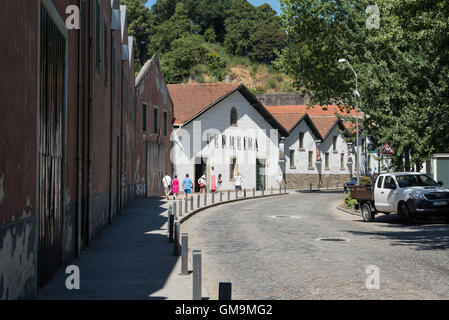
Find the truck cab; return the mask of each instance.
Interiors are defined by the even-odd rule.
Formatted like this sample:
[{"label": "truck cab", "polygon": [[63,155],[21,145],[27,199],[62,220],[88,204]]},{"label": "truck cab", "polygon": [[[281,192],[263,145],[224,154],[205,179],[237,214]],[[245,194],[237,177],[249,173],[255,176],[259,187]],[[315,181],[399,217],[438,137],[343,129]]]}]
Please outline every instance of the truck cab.
[{"label": "truck cab", "polygon": [[[405,223],[409,223],[415,218],[430,216],[444,216],[446,223],[449,223],[449,189],[443,187],[441,182],[437,183],[432,178],[425,174],[419,173],[390,173],[379,175],[371,187],[355,187],[352,193],[354,199],[357,199],[360,205],[362,216],[365,221],[373,221],[376,213],[395,213],[401,216]],[[372,193],[367,191],[371,188]]]}]

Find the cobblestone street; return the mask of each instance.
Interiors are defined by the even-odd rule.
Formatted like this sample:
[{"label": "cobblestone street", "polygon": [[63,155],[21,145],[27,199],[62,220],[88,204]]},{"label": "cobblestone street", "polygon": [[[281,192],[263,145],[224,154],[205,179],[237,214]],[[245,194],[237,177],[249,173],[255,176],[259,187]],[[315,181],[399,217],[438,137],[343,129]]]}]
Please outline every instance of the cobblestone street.
[{"label": "cobblestone street", "polygon": [[[189,232],[189,249],[202,249],[207,291],[215,294],[219,282],[233,282],[233,299],[449,299],[449,239],[448,226],[438,221],[428,221],[409,226],[403,226],[395,215],[388,216],[378,215],[374,223],[364,223],[360,217],[338,211],[336,207],[342,198],[342,193],[301,193],[279,198],[253,200],[216,207],[201,213],[183,225],[182,232]],[[378,266],[380,270],[380,290],[367,290],[365,283],[368,275],[365,268],[370,265]],[[328,241],[318,240],[329,237]]]}]

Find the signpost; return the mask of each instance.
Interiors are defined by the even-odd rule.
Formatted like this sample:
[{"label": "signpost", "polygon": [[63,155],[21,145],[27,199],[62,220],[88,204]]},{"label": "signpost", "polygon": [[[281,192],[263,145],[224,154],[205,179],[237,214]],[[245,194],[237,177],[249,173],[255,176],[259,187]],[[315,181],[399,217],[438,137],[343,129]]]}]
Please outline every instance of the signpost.
[{"label": "signpost", "polygon": [[[391,159],[392,157],[395,153],[394,149],[391,146],[389,142],[387,142],[383,148],[381,152],[381,157],[384,159]],[[387,172],[391,171],[389,170],[388,161],[387,163]]]}]

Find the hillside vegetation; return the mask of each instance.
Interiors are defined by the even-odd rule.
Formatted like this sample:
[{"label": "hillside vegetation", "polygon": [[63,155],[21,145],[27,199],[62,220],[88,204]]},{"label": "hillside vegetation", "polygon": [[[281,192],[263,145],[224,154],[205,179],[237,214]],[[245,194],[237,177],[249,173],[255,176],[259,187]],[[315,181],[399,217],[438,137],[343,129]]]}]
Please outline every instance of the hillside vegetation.
[{"label": "hillside vegetation", "polygon": [[196,83],[211,82],[236,82],[243,83],[255,93],[293,92],[292,78],[274,68],[271,63],[286,44],[286,35],[282,28],[282,21],[273,9],[267,4],[256,7],[244,0],[158,0],[150,10],[145,5],[146,0],[120,0],[128,6],[128,19],[129,31],[135,38],[136,72],[155,52],[159,56],[165,77],[168,83],[192,82]]}]

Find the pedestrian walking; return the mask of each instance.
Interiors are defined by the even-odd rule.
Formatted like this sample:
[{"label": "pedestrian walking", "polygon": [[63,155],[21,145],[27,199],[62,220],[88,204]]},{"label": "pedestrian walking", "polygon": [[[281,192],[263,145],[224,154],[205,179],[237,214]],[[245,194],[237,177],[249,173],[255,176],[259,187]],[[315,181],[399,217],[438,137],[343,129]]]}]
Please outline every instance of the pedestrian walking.
[{"label": "pedestrian walking", "polygon": [[175,176],[172,183],[173,199],[176,200],[178,196],[179,190],[179,181],[177,177],[177,175],[175,175]]},{"label": "pedestrian walking", "polygon": [[242,190],[243,180],[244,180],[243,177],[240,172],[237,172],[237,174],[235,178],[235,189],[238,193],[239,197]]},{"label": "pedestrian walking", "polygon": [[200,191],[200,192],[204,194],[205,193],[206,181],[206,176],[204,175],[198,179],[198,183]]},{"label": "pedestrian walking", "polygon": [[216,191],[220,191],[220,189],[222,185],[223,181],[222,178],[222,174],[220,174],[219,173],[216,187]]},{"label": "pedestrian walking", "polygon": [[183,187],[185,194],[185,196],[188,200],[190,193],[191,195],[191,190],[193,185],[193,181],[190,179],[189,174],[186,174],[186,176],[183,181]]},{"label": "pedestrian walking", "polygon": [[165,175],[162,181],[164,188],[165,195],[167,200],[169,200],[169,195],[170,195],[172,179],[171,178],[168,174],[169,173],[165,173]]}]

